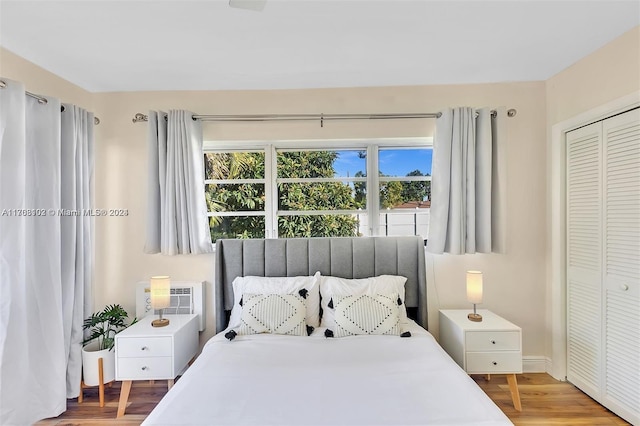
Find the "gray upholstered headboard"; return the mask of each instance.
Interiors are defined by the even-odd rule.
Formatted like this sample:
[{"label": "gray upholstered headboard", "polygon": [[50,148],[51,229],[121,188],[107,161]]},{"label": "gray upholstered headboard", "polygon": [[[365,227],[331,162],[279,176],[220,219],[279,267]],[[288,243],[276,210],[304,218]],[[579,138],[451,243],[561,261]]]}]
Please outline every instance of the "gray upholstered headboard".
[{"label": "gray upholstered headboard", "polygon": [[216,246],[215,291],[216,325],[218,333],[228,325],[226,311],[230,311],[233,305],[232,281],[239,276],[308,276],[320,271],[322,275],[330,275],[345,278],[363,278],[381,275],[400,275],[407,278],[405,289],[405,303],[407,308],[416,308],[415,320],[426,329],[427,325],[427,314],[425,258],[422,237],[338,237],[334,238],[251,239],[228,239],[218,240]]}]

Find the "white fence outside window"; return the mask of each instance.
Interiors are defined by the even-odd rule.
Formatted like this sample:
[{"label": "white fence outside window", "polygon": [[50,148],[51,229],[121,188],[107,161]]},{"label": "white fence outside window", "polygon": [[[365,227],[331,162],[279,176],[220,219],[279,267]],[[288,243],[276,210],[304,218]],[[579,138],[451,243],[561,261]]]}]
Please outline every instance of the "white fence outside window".
[{"label": "white fence outside window", "polygon": [[[378,232],[374,235],[389,236],[420,235],[424,237],[428,236],[429,228],[430,209],[396,209],[389,211],[382,211],[379,216],[379,225]],[[368,217],[366,214],[357,214],[356,216],[359,222],[359,235],[370,235]]]}]

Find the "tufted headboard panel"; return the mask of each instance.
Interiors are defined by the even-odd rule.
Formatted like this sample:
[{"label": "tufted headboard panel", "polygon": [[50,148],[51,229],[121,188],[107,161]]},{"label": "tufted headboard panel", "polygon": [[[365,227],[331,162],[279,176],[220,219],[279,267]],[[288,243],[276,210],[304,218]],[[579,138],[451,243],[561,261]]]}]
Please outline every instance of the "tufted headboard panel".
[{"label": "tufted headboard panel", "polygon": [[239,276],[309,276],[319,271],[322,275],[346,278],[363,278],[381,275],[400,275],[407,278],[405,289],[405,304],[416,321],[425,328],[427,327],[426,273],[423,241],[421,237],[337,237],[331,238],[253,239],[219,239],[216,244],[215,288],[216,332],[223,331],[227,324],[227,313],[233,307],[233,294],[232,281]]}]

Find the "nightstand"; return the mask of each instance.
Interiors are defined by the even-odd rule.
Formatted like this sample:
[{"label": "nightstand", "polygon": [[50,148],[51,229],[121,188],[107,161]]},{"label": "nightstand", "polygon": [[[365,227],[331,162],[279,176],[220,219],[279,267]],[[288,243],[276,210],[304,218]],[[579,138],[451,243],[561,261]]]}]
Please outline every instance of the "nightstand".
[{"label": "nightstand", "polygon": [[169,390],[173,384],[175,377],[184,370],[197,353],[199,345],[199,318],[197,314],[165,315],[170,320],[170,324],[164,327],[153,327],[150,322],[158,316],[149,314],[138,322],[117,334],[115,338],[116,380],[123,381],[118,405],[117,418],[124,415],[133,380],[167,380]]},{"label": "nightstand", "polygon": [[477,310],[483,319],[480,323],[468,320],[467,315],[472,310],[439,310],[439,322],[440,344],[449,355],[469,374],[506,374],[515,410],[521,411],[521,403],[515,374],[522,373],[522,355],[521,328],[493,313],[487,310]]}]

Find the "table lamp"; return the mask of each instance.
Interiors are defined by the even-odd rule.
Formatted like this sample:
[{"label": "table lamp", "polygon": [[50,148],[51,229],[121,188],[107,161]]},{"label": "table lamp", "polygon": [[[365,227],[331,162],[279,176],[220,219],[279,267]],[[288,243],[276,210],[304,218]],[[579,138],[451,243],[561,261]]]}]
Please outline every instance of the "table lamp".
[{"label": "table lamp", "polygon": [[473,303],[473,313],[468,314],[468,320],[476,322],[482,322],[482,316],[476,312],[476,304],[482,303],[483,287],[483,277],[482,272],[478,271],[467,271],[466,276],[466,282],[467,298],[469,302]]},{"label": "table lamp", "polygon": [[169,325],[169,319],[163,318],[163,310],[170,306],[170,278],[167,276],[155,276],[150,279],[151,308],[159,310],[159,318],[152,321],[152,327],[163,327]]}]

